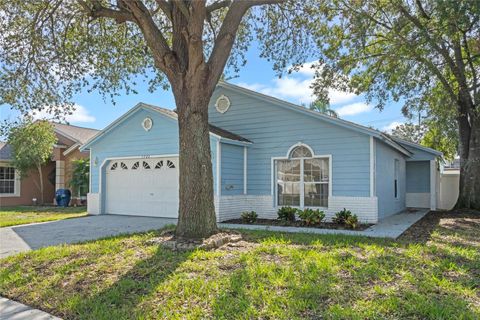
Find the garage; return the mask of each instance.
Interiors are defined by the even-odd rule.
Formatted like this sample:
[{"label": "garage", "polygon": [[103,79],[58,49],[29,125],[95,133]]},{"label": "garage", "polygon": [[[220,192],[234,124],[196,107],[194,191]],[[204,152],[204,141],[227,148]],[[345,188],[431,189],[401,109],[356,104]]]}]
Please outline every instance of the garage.
[{"label": "garage", "polygon": [[159,157],[153,158],[117,159],[109,161],[105,169],[106,183],[105,212],[109,214],[146,216],[177,218],[178,214],[179,192],[178,157]]}]

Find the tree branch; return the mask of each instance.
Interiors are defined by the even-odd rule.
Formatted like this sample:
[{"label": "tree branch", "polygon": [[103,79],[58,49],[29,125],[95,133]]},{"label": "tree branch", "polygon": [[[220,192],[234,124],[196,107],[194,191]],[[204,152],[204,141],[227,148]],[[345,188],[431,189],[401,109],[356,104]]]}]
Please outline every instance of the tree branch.
[{"label": "tree branch", "polygon": [[170,2],[166,0],[156,0],[156,2],[161,10],[163,11],[170,21],[171,19],[172,21],[172,6]]},{"label": "tree branch", "polygon": [[129,12],[125,10],[117,10],[111,9],[104,7],[98,1],[92,2],[91,8],[86,1],[82,0],[77,0],[77,1],[87,14],[94,19],[102,17],[114,19],[118,24],[123,23],[127,21],[133,21],[133,15]]},{"label": "tree branch", "polygon": [[209,14],[216,10],[230,6],[232,2],[232,0],[225,0],[221,1],[218,1],[211,4],[206,7],[207,14]]}]

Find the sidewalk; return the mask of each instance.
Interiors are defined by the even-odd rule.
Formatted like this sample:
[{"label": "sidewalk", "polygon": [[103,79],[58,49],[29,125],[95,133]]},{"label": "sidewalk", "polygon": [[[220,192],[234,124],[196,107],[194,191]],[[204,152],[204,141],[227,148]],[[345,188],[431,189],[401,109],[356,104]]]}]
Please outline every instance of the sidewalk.
[{"label": "sidewalk", "polygon": [[328,234],[337,234],[383,238],[391,238],[396,239],[405,231],[416,222],[426,215],[431,210],[427,209],[419,209],[418,211],[411,213],[406,211],[393,215],[381,220],[378,224],[372,226],[362,231],[330,229],[323,229],[302,227],[274,226],[240,224],[218,223],[219,228],[234,229],[263,230],[270,231],[301,233]]},{"label": "sidewalk", "polygon": [[0,319],[3,320],[62,320],[62,319],[51,315],[45,312],[38,310],[17,302],[10,300],[6,298],[0,297]]}]

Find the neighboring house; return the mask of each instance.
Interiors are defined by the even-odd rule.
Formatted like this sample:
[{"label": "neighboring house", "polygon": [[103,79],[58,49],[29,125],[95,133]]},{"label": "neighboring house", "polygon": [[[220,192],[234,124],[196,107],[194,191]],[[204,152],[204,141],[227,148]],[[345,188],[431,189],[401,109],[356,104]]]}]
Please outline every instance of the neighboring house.
[{"label": "neighboring house", "polygon": [[[210,135],[214,182],[215,205],[218,222],[239,217],[242,211],[255,210],[260,217],[276,218],[278,208],[284,206],[321,208],[330,218],[336,212],[344,208],[350,209],[363,221],[372,223],[410,207],[436,208],[436,158],[442,154],[437,151],[390,137],[378,131],[340,119],[330,117],[287,102],[221,81],[216,89],[209,106]],[[88,213],[93,214],[113,214],[170,217],[175,218],[178,214],[178,163],[179,145],[177,115],[174,111],[140,103],[80,148],[91,152],[90,192],[88,196]]]},{"label": "neighboring house", "polygon": [[[43,166],[44,186],[44,195],[45,203],[54,203],[55,190],[63,188],[69,188],[69,184],[71,176],[73,161],[78,159],[85,158],[89,156],[88,152],[82,152],[78,149],[81,145],[98,133],[98,130],[57,123],[52,122],[57,139],[53,152],[52,159]],[[3,142],[0,142],[0,206],[29,205],[33,204],[33,198],[40,199],[40,192],[37,186],[38,182],[38,174],[37,170],[32,170],[28,176],[22,179],[19,174],[11,164],[12,154],[11,146]]]}]

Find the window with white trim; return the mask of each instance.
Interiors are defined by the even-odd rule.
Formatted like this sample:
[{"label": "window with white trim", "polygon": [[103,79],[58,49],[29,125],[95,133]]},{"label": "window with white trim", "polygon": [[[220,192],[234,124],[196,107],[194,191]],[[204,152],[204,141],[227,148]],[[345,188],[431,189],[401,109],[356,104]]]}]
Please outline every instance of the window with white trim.
[{"label": "window with white trim", "polygon": [[292,149],[289,155],[288,159],[280,159],[275,161],[276,175],[276,184],[277,206],[309,207],[328,207],[329,186],[330,178],[329,157],[315,157],[310,149],[305,146],[301,145]]},{"label": "window with white trim", "polygon": [[15,168],[13,167],[0,167],[0,194],[15,194]]}]

